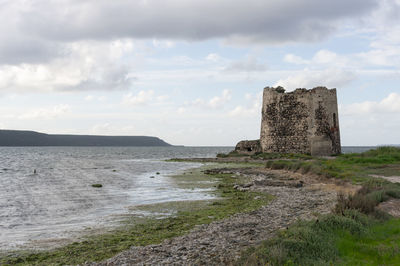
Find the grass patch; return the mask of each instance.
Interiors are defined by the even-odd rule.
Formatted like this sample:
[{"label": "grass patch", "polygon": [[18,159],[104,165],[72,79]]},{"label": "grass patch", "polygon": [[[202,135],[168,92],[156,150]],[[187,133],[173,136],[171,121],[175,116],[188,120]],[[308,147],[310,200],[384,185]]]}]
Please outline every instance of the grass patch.
[{"label": "grass patch", "polygon": [[236,191],[233,187],[238,181],[234,176],[226,174],[218,174],[211,177],[199,172],[200,178],[215,179],[216,193],[219,199],[208,202],[208,204],[200,204],[193,208],[182,208],[176,215],[161,219],[147,219],[140,223],[135,222],[133,223],[126,222],[126,225],[109,233],[89,237],[83,241],[74,243],[49,251],[33,252],[27,251],[8,254],[0,258],[0,265],[62,265],[81,264],[87,261],[100,261],[109,258],[118,253],[134,245],[146,245],[159,243],[165,239],[185,234],[196,225],[201,224],[206,224],[216,220],[222,219],[239,212],[249,212],[255,210],[268,203],[272,196],[262,193]]},{"label": "grass patch", "polygon": [[311,155],[305,154],[286,153],[257,153],[253,155],[252,154],[251,158],[256,159],[261,159],[265,160],[270,159],[292,159],[305,160],[309,160],[313,158]]},{"label": "grass patch", "polygon": [[400,175],[400,148],[392,147],[381,147],[374,150],[370,150],[366,152],[362,153],[345,154],[337,156],[333,159],[315,158],[311,160],[268,160],[265,167],[275,169],[283,169],[302,172],[300,173],[311,173],[329,178],[336,178],[345,180],[360,184],[364,184],[371,181],[371,174],[392,175]]},{"label": "grass patch", "polygon": [[371,265],[400,265],[400,219],[393,219],[380,224],[375,224],[368,228],[367,232],[361,236],[356,236],[346,232],[335,242],[339,252],[341,265],[358,265],[362,264]]},{"label": "grass patch", "polygon": [[234,150],[235,151],[232,151],[226,154],[222,153],[218,153],[216,156],[217,158],[221,158],[238,157],[249,157],[249,155],[241,153],[238,152]]},{"label": "grass patch", "polygon": [[315,158],[311,160],[271,160],[266,163],[266,167],[273,169],[283,169],[311,173],[330,178],[342,179],[362,184],[363,188],[353,195],[338,195],[338,202],[332,214],[319,217],[319,219],[312,221],[301,221],[280,232],[276,237],[244,252],[237,265],[365,265],[400,265],[400,219],[391,218],[388,214],[376,210],[375,207],[380,203],[391,198],[400,198],[400,184],[394,184],[382,179],[370,177],[370,174],[393,175],[400,176],[400,149],[393,147],[382,147],[359,154],[345,154],[332,159]]},{"label": "grass patch", "polygon": [[371,174],[375,175],[390,176],[400,176],[400,164],[392,164],[390,165],[385,165],[368,168],[368,172]]},{"label": "grass patch", "polygon": [[394,147],[377,147],[379,148],[367,151],[363,153],[353,153],[341,155],[340,157],[342,161],[350,164],[356,163],[359,164],[391,164],[400,162],[400,148]]},{"label": "grass patch", "polygon": [[291,159],[308,160],[313,159],[311,155],[304,154],[286,153],[268,153],[258,152],[252,155],[251,155],[240,153],[236,151],[232,151],[226,154],[222,153],[217,154],[217,158],[225,158],[244,157],[248,157],[252,159],[270,160],[271,159]]},{"label": "grass patch", "polygon": [[280,232],[276,238],[263,242],[260,246],[250,249],[243,253],[237,265],[354,265],[400,265],[400,219],[379,220],[356,211],[352,210],[348,210],[342,215],[337,215],[333,214],[322,216],[318,220],[305,222],[306,221],[299,222],[293,225],[286,230]]}]

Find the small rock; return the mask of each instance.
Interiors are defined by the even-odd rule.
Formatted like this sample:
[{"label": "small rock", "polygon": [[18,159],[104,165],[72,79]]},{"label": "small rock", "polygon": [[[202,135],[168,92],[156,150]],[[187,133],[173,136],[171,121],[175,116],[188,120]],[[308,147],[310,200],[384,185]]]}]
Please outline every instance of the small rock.
[{"label": "small rock", "polygon": [[254,183],[248,183],[241,186],[244,188],[248,188],[254,185],[252,184]]}]

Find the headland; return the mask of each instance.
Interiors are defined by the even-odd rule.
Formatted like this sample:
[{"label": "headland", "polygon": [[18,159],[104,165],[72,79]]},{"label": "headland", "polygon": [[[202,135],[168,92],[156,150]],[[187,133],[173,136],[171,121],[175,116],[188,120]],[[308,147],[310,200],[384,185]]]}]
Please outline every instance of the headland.
[{"label": "headland", "polygon": [[110,136],[88,135],[72,135],[50,134],[46,134],[33,131],[7,130],[0,130],[0,146],[86,146],[158,146],[173,146],[156,137],[146,136]]}]

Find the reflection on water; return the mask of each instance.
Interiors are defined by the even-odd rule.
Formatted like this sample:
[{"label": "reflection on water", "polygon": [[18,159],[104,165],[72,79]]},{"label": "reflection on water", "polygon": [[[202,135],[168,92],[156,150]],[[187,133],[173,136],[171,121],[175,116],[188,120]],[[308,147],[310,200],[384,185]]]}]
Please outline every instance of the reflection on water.
[{"label": "reflection on water", "polygon": [[[171,162],[164,162],[163,159],[179,157],[214,157],[217,153],[231,151],[232,148],[151,147],[0,147],[0,249],[16,248],[30,240],[44,240],[52,238],[67,237],[75,231],[88,227],[100,226],[108,221],[110,216],[128,213],[128,206],[171,201],[207,199],[212,196],[205,191],[176,188],[168,174],[199,165],[194,164]],[[103,188],[94,188],[91,184],[102,184]]]}]

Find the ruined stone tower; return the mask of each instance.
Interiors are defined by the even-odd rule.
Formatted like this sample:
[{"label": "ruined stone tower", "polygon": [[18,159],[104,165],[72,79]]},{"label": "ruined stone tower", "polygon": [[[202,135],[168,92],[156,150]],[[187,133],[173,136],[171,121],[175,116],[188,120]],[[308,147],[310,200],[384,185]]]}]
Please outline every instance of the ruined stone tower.
[{"label": "ruined stone tower", "polygon": [[336,89],[329,90],[324,87],[317,87],[311,90],[299,89],[285,94],[283,87],[273,88],[268,87],[264,89],[263,97],[261,131],[260,138],[261,151],[266,152],[297,153],[304,153],[314,155],[326,155],[339,154],[341,151],[339,127],[337,102]]},{"label": "ruined stone tower", "polygon": [[292,92],[286,93],[282,87],[273,88],[269,87],[264,89],[263,96],[262,115],[260,141],[243,141],[239,142],[235,149],[236,151],[249,154],[261,151],[271,153],[298,153],[309,154],[317,156],[331,155],[341,153],[340,135],[339,128],[337,100],[336,89],[328,89],[324,87],[317,87],[310,90],[304,89],[297,89]]}]

